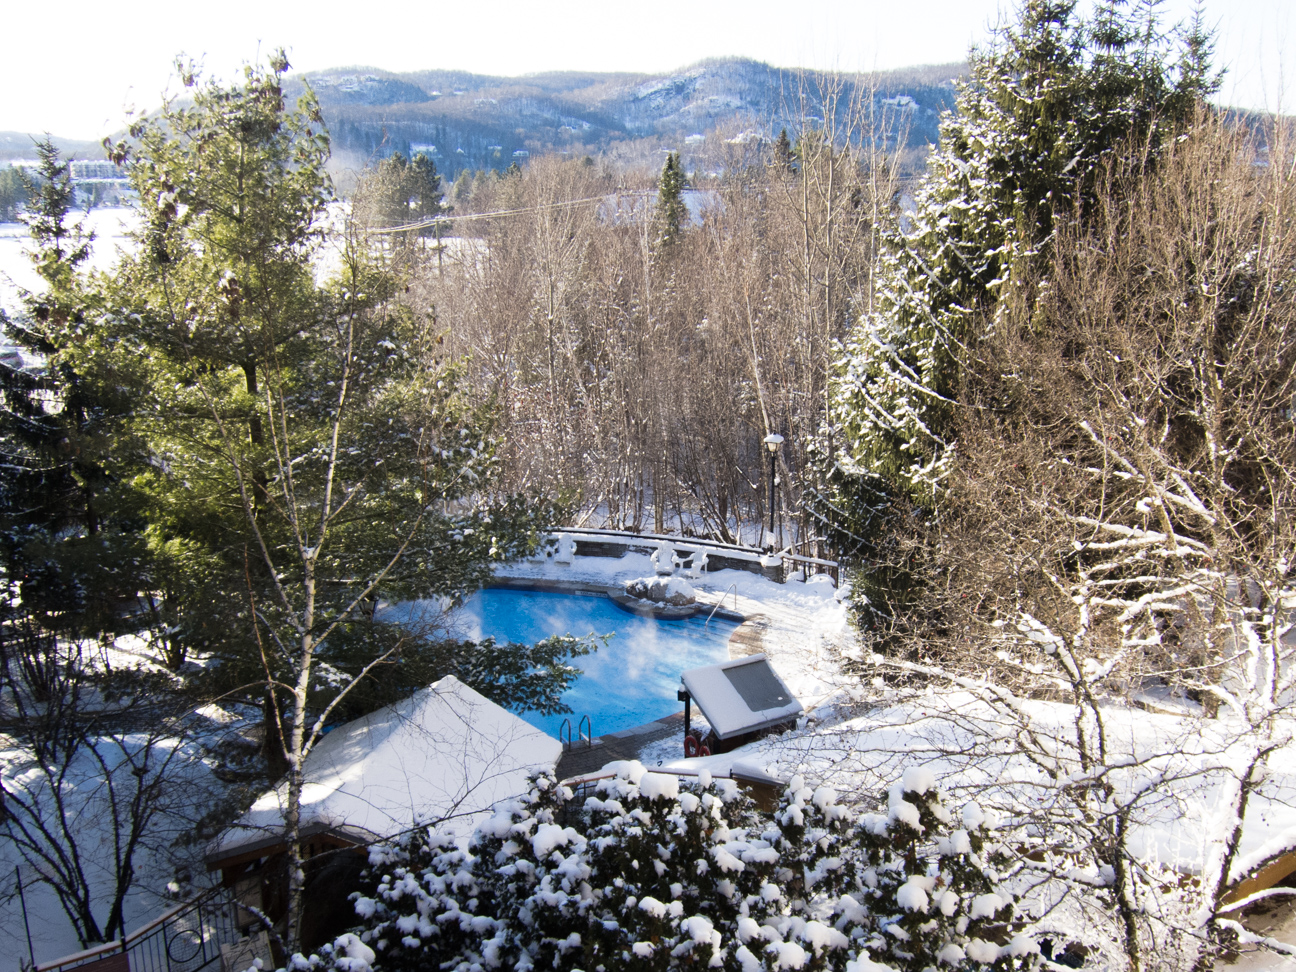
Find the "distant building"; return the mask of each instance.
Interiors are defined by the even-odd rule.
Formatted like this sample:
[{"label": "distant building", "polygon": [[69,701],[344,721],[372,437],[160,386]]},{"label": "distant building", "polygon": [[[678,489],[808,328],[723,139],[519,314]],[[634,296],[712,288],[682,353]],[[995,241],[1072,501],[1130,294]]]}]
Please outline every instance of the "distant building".
[{"label": "distant building", "polygon": [[[125,168],[107,160],[86,160],[72,159],[69,166],[71,179],[76,195],[76,206],[116,205],[133,193],[128,174]],[[31,179],[37,179],[41,163],[35,159],[21,159],[10,162],[12,166],[21,170]]]}]

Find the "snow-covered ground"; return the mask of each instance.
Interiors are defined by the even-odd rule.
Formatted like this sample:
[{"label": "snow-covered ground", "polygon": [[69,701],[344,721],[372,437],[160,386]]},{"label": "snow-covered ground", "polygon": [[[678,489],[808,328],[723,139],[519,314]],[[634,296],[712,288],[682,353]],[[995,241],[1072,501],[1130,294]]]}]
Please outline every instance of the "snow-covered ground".
[{"label": "snow-covered ground", "polygon": [[[847,591],[837,591],[826,577],[779,585],[751,572],[728,570],[688,578],[700,601],[740,612],[759,630],[759,648],[808,711],[797,729],[721,755],[685,761],[677,738],[650,744],[638,757],[646,766],[693,773],[703,768],[720,777],[739,761],[747,773],[760,772],[786,779],[797,773],[862,803],[879,798],[911,767],[925,766],[957,803],[974,798],[1009,820],[1048,811],[1060,787],[1014,743],[1021,724],[1010,725],[973,690],[946,693],[895,689],[882,681],[843,672],[845,664],[869,664],[849,621]],[[1140,801],[1133,852],[1189,875],[1199,870],[1218,838],[1220,801],[1236,768],[1235,737],[1227,715],[1208,720],[1192,710],[1168,711],[1169,706],[1128,707],[1113,703],[1104,709],[1113,782],[1120,798]],[[1276,771],[1252,797],[1242,834],[1241,861],[1296,842],[1296,744],[1290,743],[1270,760]],[[613,587],[654,573],[650,557],[631,553],[620,559],[576,557],[570,565],[542,559],[499,568],[501,578]],[[27,894],[38,961],[74,951],[76,944],[51,895],[34,887]],[[27,949],[17,900],[5,892],[13,885],[11,851],[0,849],[0,970],[16,969]],[[1039,738],[1062,740],[1074,730],[1074,711],[1066,705],[1042,700],[1019,700],[1019,716]],[[171,871],[153,862],[131,907],[131,928],[159,909]],[[1245,972],[1296,967],[1271,956],[1247,956],[1235,967]],[[1289,909],[1274,913],[1270,935],[1296,940],[1296,923]]]},{"label": "snow-covered ground", "polygon": [[[836,692],[837,654],[851,639],[845,606],[828,580],[780,585],[744,571],[729,570],[704,575],[703,579],[689,581],[701,600],[712,605],[723,600],[725,608],[769,619],[763,632],[765,649],[779,673],[808,708]],[[141,863],[139,887],[127,902],[127,929],[139,927],[171,904],[167,886],[175,877],[177,864],[189,864],[195,885],[209,880],[198,858],[202,845],[186,845],[147,856]],[[579,557],[572,566],[531,563],[510,565],[499,570],[502,576],[610,585],[654,574],[649,557],[632,553],[619,560]],[[79,950],[80,946],[55,897],[33,872],[25,871],[24,886],[36,961],[48,961]],[[0,842],[0,972],[16,972],[28,956],[22,910],[15,889],[16,850],[9,844]],[[185,787],[206,801],[214,798],[213,779],[196,746],[190,755]],[[116,646],[116,663],[128,663],[147,655],[147,645],[132,637]],[[0,736],[0,765],[6,765],[6,777],[21,772],[12,742]],[[92,767],[86,765],[77,785],[91,805],[97,784]],[[169,841],[192,823],[187,815],[177,815],[163,827]],[[84,814],[82,826],[90,830],[103,821],[91,811]],[[228,732],[232,728],[213,721],[212,732]]]},{"label": "snow-covered ground", "polygon": [[[742,771],[787,779],[796,774],[850,796],[853,803],[880,800],[909,767],[926,766],[956,803],[971,800],[996,808],[1006,820],[1065,814],[1058,804],[1060,785],[1015,742],[1023,724],[1040,739],[1062,742],[1075,734],[1075,710],[1065,703],[1019,699],[1013,720],[972,692],[896,690],[879,679],[843,675],[843,660],[867,667],[867,658],[849,625],[846,607],[828,582],[779,584],[735,570],[690,580],[705,600],[769,619],[760,646],[809,712],[797,729],[720,755],[685,760],[678,737],[650,743],[638,754],[643,765],[692,775],[703,769],[724,777],[739,763]],[[1115,800],[1135,807],[1129,851],[1141,861],[1190,878],[1203,870],[1231,828],[1227,804],[1251,741],[1227,712],[1205,719],[1197,705],[1144,693],[1131,706],[1114,701],[1103,707],[1109,768],[1104,779],[1116,788]],[[1290,740],[1269,758],[1270,774],[1250,798],[1230,879],[1237,880],[1255,863],[1296,845],[1296,744]],[[508,575],[613,585],[650,571],[650,558],[630,555],[618,561],[578,557],[570,566],[551,562],[509,566]],[[1296,906],[1276,908],[1271,917],[1249,916],[1247,926],[1296,945]],[[1296,965],[1268,952],[1242,956],[1238,969],[1296,969]]]},{"label": "snow-covered ground", "polygon": [[[189,740],[173,760],[173,789],[164,812],[149,832],[147,843],[134,862],[140,879],[123,904],[127,930],[138,928],[176,903],[176,875],[192,877],[199,887],[209,883],[201,861],[202,846],[184,836],[222,792],[197,743]],[[35,962],[49,961],[79,951],[82,947],[52,888],[21,857],[11,842],[0,838],[0,972],[16,972],[29,961],[28,928]],[[113,886],[110,815],[107,810],[107,796],[98,764],[87,754],[71,764],[68,779],[72,785],[64,788],[72,831],[76,834],[89,882],[98,892],[95,911],[101,923],[106,916]],[[12,739],[0,734],[0,773],[7,788],[39,785],[39,770],[15,747]],[[109,766],[122,761],[122,749],[145,744],[144,735],[126,735],[97,745]],[[21,874],[27,917],[24,922],[23,900],[17,893],[17,882]],[[161,756],[176,744],[165,740],[156,748]]]}]

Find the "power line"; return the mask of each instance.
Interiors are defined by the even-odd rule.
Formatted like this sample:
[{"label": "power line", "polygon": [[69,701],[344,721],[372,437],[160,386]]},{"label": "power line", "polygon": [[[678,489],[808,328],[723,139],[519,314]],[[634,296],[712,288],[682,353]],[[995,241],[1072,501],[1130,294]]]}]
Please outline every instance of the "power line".
[{"label": "power line", "polygon": [[369,230],[369,233],[377,235],[405,232],[431,227],[443,222],[458,221],[472,221],[522,215],[582,205],[594,202],[603,202],[615,197],[644,197],[656,195],[655,190],[634,190],[572,200],[563,201],[530,207],[457,216],[441,215],[430,217],[411,223]]}]

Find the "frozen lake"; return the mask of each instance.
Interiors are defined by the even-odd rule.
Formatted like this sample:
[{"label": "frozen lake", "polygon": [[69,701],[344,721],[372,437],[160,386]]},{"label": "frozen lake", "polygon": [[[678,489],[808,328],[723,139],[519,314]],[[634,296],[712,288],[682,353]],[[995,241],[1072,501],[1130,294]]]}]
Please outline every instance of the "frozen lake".
[{"label": "frozen lake", "polygon": [[[0,307],[11,313],[17,309],[21,289],[39,290],[42,284],[28,257],[33,245],[28,228],[21,223],[0,223]],[[86,214],[73,214],[73,218],[82,217],[85,228],[93,232],[95,236],[89,261],[82,266],[97,270],[109,270],[116,264],[122,251],[132,249],[135,243],[128,236],[138,226],[138,216],[133,209],[120,207],[95,209]]]}]

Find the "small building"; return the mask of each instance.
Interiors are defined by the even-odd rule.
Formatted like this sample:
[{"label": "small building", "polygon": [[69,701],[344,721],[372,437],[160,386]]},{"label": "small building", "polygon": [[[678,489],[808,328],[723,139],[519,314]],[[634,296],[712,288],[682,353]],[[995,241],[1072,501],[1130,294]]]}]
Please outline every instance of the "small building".
[{"label": "small building", "polygon": [[679,697],[685,704],[685,734],[690,735],[690,706],[694,703],[711,727],[707,738],[696,741],[713,753],[727,752],[769,733],[793,727],[796,719],[805,710],[771,666],[763,653],[685,671],[681,676],[683,687]]},{"label": "small building", "polygon": [[[562,751],[561,744],[449,675],[413,696],[334,729],[321,739],[305,760],[300,829],[304,857],[308,859],[303,945],[312,949],[355,920],[346,897],[366,862],[363,846],[426,824],[454,837],[467,837],[496,802],[524,792],[532,774],[553,770]],[[278,922],[286,912],[286,847],[283,831],[287,784],[281,781],[211,844],[205,856],[209,871],[221,871],[221,879],[240,902],[239,924],[250,931],[260,924],[253,908]]]}]

